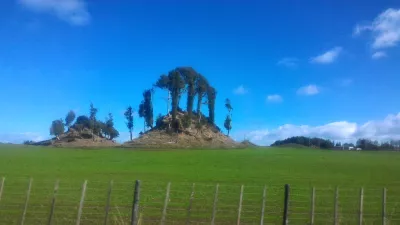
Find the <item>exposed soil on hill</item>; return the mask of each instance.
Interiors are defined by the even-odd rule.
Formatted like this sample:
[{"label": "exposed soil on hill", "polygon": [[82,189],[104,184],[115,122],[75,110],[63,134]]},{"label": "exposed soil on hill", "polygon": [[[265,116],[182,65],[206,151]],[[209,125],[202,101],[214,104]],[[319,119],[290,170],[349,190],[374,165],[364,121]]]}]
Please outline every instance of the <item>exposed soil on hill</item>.
[{"label": "exposed soil on hill", "polygon": [[96,135],[92,135],[90,130],[85,128],[81,131],[77,131],[70,127],[69,131],[61,135],[57,138],[52,139],[34,143],[31,145],[51,146],[58,147],[114,147],[120,145],[113,141],[100,137]]},{"label": "exposed soil on hill", "polygon": [[183,125],[186,114],[182,112],[180,112],[177,117],[179,122],[177,126],[178,130],[177,133],[168,128],[171,126],[172,120],[171,116],[166,116],[158,120],[156,127],[148,131],[132,141],[124,143],[121,147],[145,148],[150,149],[169,148],[167,149],[174,148],[178,149],[181,148],[237,148],[246,147],[246,146],[235,141],[221,132],[216,126],[203,121],[202,127],[198,126],[198,119],[194,118],[190,121],[192,122],[184,128]]}]

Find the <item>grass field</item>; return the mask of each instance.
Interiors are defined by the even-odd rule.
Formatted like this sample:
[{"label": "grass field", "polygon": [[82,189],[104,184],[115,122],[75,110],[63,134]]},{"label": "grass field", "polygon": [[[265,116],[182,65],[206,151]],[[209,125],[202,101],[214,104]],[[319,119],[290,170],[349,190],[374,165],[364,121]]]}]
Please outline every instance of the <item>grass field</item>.
[{"label": "grass field", "polygon": [[263,188],[267,185],[267,196],[264,220],[266,224],[281,224],[284,184],[291,184],[289,218],[290,224],[307,224],[310,220],[310,196],[312,187],[316,187],[315,224],[333,224],[335,187],[339,186],[338,216],[340,224],[356,224],[358,220],[360,187],[364,187],[364,224],[382,224],[382,188],[387,187],[387,224],[400,224],[400,152],[358,152],[305,149],[275,148],[236,150],[187,150],[165,151],[134,151],[123,149],[82,150],[76,149],[58,149],[22,146],[0,146],[0,177],[6,177],[5,185],[0,203],[0,224],[14,224],[20,221],[25,201],[29,177],[34,178],[26,216],[25,224],[45,224],[48,219],[55,180],[60,179],[60,187],[57,197],[54,224],[75,224],[83,180],[88,180],[87,189],[81,224],[102,224],[104,219],[104,210],[109,181],[114,180],[109,224],[128,224],[132,201],[133,185],[136,179],[142,180],[141,201],[141,224],[159,224],[164,203],[167,182],[172,182],[166,224],[185,224],[188,217],[187,210],[193,182],[195,187],[190,219],[191,224],[210,224],[216,183],[220,184],[218,198],[216,224],[236,224],[240,189],[244,185],[243,205],[241,216],[241,224],[259,224],[261,211]]}]

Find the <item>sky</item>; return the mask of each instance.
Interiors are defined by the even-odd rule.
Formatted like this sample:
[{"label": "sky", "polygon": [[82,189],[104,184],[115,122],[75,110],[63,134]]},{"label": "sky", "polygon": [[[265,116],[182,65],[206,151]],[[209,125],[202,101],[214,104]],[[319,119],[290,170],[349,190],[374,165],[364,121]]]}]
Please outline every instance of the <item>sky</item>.
[{"label": "sky", "polygon": [[[79,115],[88,114],[91,101],[99,109],[98,118],[103,119],[110,112],[114,114],[115,125],[121,134],[118,141],[127,141],[129,137],[122,112],[130,105],[137,109],[144,89],[150,88],[158,77],[179,66],[191,66],[206,77],[218,91],[216,111],[216,122],[221,128],[227,112],[224,108],[224,100],[230,97],[234,109],[232,137],[239,141],[245,138],[258,144],[267,145],[276,140],[298,135],[327,138],[337,141],[351,141],[363,137],[379,140],[400,139],[400,104],[398,100],[400,79],[400,2],[396,0],[325,0],[294,1],[232,0],[228,1],[214,0],[162,0],[109,1],[87,0],[9,0],[0,2],[0,142],[20,143],[25,140],[41,140],[49,138],[49,127],[52,120],[64,118],[69,110],[73,110]],[[166,111],[165,92],[156,89],[154,98],[155,116]],[[144,128],[141,118],[135,118],[135,134]]]}]

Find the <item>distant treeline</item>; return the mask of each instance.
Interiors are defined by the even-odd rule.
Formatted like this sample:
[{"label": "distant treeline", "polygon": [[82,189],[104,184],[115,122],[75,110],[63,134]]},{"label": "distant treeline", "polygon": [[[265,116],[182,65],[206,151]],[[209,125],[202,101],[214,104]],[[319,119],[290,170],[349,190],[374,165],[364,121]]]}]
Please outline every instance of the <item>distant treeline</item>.
[{"label": "distant treeline", "polygon": [[343,149],[348,149],[349,147],[360,148],[363,150],[400,150],[400,140],[394,140],[382,142],[375,141],[368,139],[358,139],[355,144],[351,143],[347,143],[335,142],[328,139],[316,138],[312,138],[301,136],[296,136],[281,140],[276,141],[270,146],[277,146],[289,144],[297,144],[306,146],[311,147],[315,147],[323,149],[334,149],[334,148],[338,149],[342,148]]}]

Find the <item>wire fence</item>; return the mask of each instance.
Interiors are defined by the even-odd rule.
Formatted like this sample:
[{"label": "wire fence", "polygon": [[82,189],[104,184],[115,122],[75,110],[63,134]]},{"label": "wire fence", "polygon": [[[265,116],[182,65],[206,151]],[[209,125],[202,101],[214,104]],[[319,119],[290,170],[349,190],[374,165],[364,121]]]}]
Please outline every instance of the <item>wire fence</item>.
[{"label": "wire fence", "polygon": [[396,186],[387,188],[319,187],[303,187],[284,185],[247,185],[188,183],[141,182],[137,186],[134,181],[130,182],[62,181],[0,178],[0,224],[114,224],[118,225],[133,224],[213,224],[327,224],[382,224],[387,225],[400,224],[400,187]]}]

